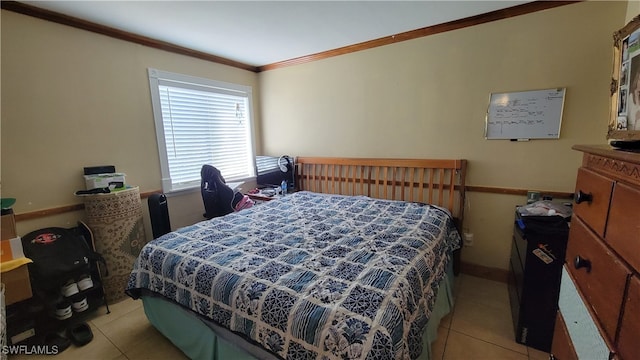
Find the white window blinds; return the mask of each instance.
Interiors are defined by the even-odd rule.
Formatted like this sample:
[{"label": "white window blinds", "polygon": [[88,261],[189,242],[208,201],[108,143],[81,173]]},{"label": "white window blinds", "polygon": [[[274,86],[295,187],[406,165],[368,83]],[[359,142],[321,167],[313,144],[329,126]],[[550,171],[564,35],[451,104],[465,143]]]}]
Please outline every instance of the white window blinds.
[{"label": "white window blinds", "polygon": [[154,110],[163,178],[163,191],[167,192],[200,186],[200,171],[203,164],[210,164],[218,168],[226,180],[242,180],[255,176],[255,170],[251,131],[251,91],[249,87],[184,76],[150,69],[149,74],[153,101],[155,91],[157,98],[154,102]]}]

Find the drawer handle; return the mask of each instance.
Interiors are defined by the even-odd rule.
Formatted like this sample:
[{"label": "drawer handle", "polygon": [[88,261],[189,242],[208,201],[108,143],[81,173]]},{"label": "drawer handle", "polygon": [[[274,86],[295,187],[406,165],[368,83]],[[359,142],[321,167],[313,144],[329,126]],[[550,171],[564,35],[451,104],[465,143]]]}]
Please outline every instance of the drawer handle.
[{"label": "drawer handle", "polygon": [[578,193],[575,194],[575,200],[576,204],[581,204],[579,203],[586,202],[591,203],[593,200],[593,195],[590,193],[585,193],[581,190],[579,190]]},{"label": "drawer handle", "polygon": [[588,274],[591,270],[591,261],[587,259],[581,258],[579,255],[575,257],[574,264],[575,269],[586,268]]}]

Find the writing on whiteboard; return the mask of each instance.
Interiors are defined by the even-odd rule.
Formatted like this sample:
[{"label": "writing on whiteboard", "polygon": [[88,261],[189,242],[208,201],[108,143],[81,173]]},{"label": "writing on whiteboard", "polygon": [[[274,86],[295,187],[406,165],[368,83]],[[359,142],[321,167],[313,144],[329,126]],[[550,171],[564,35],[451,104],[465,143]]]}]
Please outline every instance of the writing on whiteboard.
[{"label": "writing on whiteboard", "polygon": [[487,113],[485,135],[487,139],[514,139],[525,138],[529,139],[558,138],[559,136],[565,88],[505,93],[496,93],[491,95],[489,107]]}]

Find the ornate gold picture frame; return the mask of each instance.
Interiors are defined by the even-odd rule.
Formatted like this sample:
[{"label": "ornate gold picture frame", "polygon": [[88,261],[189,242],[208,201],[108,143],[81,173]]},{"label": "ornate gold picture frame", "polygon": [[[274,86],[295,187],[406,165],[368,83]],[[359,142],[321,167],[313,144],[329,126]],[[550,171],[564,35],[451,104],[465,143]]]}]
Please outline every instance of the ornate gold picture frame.
[{"label": "ornate gold picture frame", "polygon": [[607,139],[612,140],[640,140],[640,14],[618,31],[614,33],[614,55],[613,59],[614,63],[611,84],[611,107]]}]

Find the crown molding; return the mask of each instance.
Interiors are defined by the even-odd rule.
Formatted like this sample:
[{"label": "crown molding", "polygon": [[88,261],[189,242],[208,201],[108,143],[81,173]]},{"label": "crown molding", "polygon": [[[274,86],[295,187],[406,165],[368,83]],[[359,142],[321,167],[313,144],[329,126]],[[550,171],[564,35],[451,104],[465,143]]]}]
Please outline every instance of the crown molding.
[{"label": "crown molding", "polygon": [[0,4],[2,9],[72,27],[127,41],[154,48],[174,53],[188,56],[253,72],[259,72],[257,67],[225,58],[194,50],[170,43],[124,31],[84,20],[70,16],[36,7],[15,1],[1,1]]},{"label": "crown molding", "polygon": [[187,48],[166,42],[124,31],[55,12],[43,9],[15,1],[1,1],[0,4],[2,9],[73,27],[154,48],[192,57],[257,73],[320,60],[401,42],[481,24],[536,12],[584,1],[582,0],[574,0],[570,1],[535,1],[512,7],[432,26],[422,28],[364,42],[330,50],[257,67],[218,56]]},{"label": "crown molding", "polygon": [[329,58],[383,46],[459,29],[526,14],[575,3],[582,2],[583,0],[575,1],[536,1],[503,9],[441,24],[422,28],[364,42],[335,49],[257,67],[259,72],[267,71]]}]

